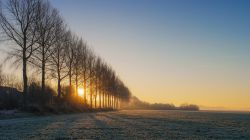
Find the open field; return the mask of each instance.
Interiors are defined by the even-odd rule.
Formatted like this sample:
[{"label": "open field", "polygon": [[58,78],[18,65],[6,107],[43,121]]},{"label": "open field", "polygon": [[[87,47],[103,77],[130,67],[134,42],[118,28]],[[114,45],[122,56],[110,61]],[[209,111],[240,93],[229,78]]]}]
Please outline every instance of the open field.
[{"label": "open field", "polygon": [[174,111],[143,111],[139,110],[129,111],[123,110],[125,111],[114,112],[92,113],[53,116],[37,117],[32,117],[0,120],[0,139],[250,139],[250,114],[246,113],[206,112],[196,112]]}]

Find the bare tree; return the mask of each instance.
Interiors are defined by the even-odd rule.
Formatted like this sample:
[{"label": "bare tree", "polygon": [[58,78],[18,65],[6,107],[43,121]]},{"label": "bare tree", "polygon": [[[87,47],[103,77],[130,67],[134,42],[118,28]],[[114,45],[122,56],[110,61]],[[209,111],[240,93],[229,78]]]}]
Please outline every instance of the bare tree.
[{"label": "bare tree", "polygon": [[[75,59],[78,59],[79,62],[79,58],[77,58],[77,55],[79,54],[77,50],[78,41],[77,37],[73,35],[70,32],[69,34],[69,40],[68,44],[66,48],[66,58],[67,56],[66,64],[67,68],[68,66],[69,80],[69,84],[70,90],[72,93],[71,89],[72,91],[72,78],[74,74],[74,69],[78,69],[75,67],[80,67],[75,63],[79,63],[75,61],[77,60]],[[77,84],[78,86],[78,83]]]},{"label": "bare tree", "polygon": [[[51,6],[48,1],[40,0],[5,0],[6,6],[3,11],[0,4],[0,26],[8,40],[12,41],[16,44],[15,48],[10,52],[10,56],[16,58],[16,62],[22,62],[23,70],[23,92],[27,93],[29,81],[27,75],[27,64],[31,63],[39,68],[41,72],[41,81],[42,92],[44,92],[46,87],[45,78],[49,73],[57,82],[57,87],[58,97],[61,98],[61,87],[62,81],[69,77],[69,82],[70,92],[72,93],[71,87],[75,85],[77,91],[80,84],[84,87],[84,103],[87,104],[87,90],[89,94],[89,104],[92,109],[94,100],[95,109],[97,106],[97,98],[99,94],[99,108],[111,108],[115,109],[118,108],[121,101],[127,102],[131,95],[130,91],[118,77],[113,69],[103,61],[100,57],[96,57],[95,53],[91,50],[83,40],[73,35],[71,31],[67,29],[62,18],[60,16],[56,9]],[[12,81],[18,81],[15,78],[3,75],[0,67],[0,85],[6,85],[19,87]]]},{"label": "bare tree", "polygon": [[48,62],[50,58],[53,53],[52,48],[54,43],[56,43],[56,36],[55,34],[56,26],[58,18],[60,18],[58,13],[57,10],[51,7],[48,1],[43,2],[42,0],[39,4],[36,12],[37,14],[36,26],[38,38],[37,43],[39,46],[38,48],[31,57],[31,63],[41,69],[42,78],[41,79],[42,83],[41,81],[42,92],[44,92],[45,91],[45,87],[46,67],[48,67]]},{"label": "bare tree", "polygon": [[81,62],[84,57],[84,53],[85,55],[84,50],[85,52],[84,48],[84,44],[82,40],[82,39],[78,41],[77,41],[75,45],[76,45],[75,49],[74,54],[73,66],[72,66],[75,79],[76,94],[77,92],[78,94],[78,89],[81,73]]},{"label": "bare tree", "polygon": [[40,0],[9,0],[4,4],[6,4],[6,8],[0,13],[0,24],[7,38],[12,41],[16,43],[17,45],[11,54],[14,57],[22,61],[23,75],[23,93],[27,93],[28,82],[27,71],[27,63],[32,54],[32,53],[37,49],[33,47],[36,42],[36,29],[34,25],[35,25],[37,19],[36,14],[36,9],[38,5],[39,1]]},{"label": "bare tree", "polygon": [[88,66],[87,62],[88,56],[88,51],[89,51],[85,42],[84,44],[82,40],[81,43],[82,41],[81,50],[81,59],[80,63],[81,69],[82,80],[84,91],[85,92],[84,95],[84,102],[87,103],[87,97],[86,94],[87,96],[86,92],[87,94],[86,90],[87,92],[87,87],[88,73],[87,74],[88,70]]},{"label": "bare tree", "polygon": [[52,73],[51,73],[53,78],[57,79],[57,88],[58,96],[60,99],[61,95],[61,81],[67,77],[68,76],[68,72],[66,64],[66,45],[64,45],[68,42],[67,37],[67,35],[66,28],[61,18],[58,18],[57,21],[56,29],[55,33],[56,37],[56,42],[53,46],[51,58],[50,63],[51,63],[51,67],[50,69]]},{"label": "bare tree", "polygon": [[89,86],[90,96],[90,106],[92,109],[93,105],[93,86],[94,74],[95,70],[94,72],[95,60],[95,56],[93,52],[94,51],[90,51],[89,49],[87,63],[89,72],[88,73]]},{"label": "bare tree", "polygon": [[101,68],[101,62],[102,64],[101,59],[102,58],[98,57],[96,59],[95,68],[94,66],[95,74],[95,108],[96,106],[97,95],[99,95],[99,108],[101,108],[101,100],[102,102],[101,98],[100,85]]}]

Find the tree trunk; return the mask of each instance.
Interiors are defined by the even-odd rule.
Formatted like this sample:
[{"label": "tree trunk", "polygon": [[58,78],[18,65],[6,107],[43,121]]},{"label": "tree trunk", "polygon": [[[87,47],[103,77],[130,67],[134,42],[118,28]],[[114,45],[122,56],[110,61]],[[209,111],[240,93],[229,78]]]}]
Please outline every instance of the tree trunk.
[{"label": "tree trunk", "polygon": [[[28,99],[26,98],[28,98],[27,93],[28,95],[28,86],[27,71],[27,63],[26,54],[26,50],[24,47],[23,52],[23,87],[24,101],[23,99],[24,105],[26,104]],[[26,43],[25,42],[27,41],[24,41],[24,44],[26,48]]]},{"label": "tree trunk", "polygon": [[87,100],[86,95],[87,91],[86,93],[87,90],[86,85],[86,73],[84,71],[83,75],[84,79],[83,83],[84,91],[84,103],[88,104],[87,103]]},{"label": "tree trunk", "polygon": [[45,61],[43,61],[42,64],[42,92],[45,93]]},{"label": "tree trunk", "polygon": [[27,97],[28,91],[28,86],[27,71],[27,62],[26,57],[26,53],[24,50],[23,55],[23,88],[24,100],[24,104],[26,104],[27,99],[28,95]]},{"label": "tree trunk", "polygon": [[[78,75],[76,73],[75,80],[76,84],[75,82],[76,86],[76,90],[75,88],[76,94],[78,97]],[[85,92],[85,91],[84,90],[84,92]]]},{"label": "tree trunk", "polygon": [[116,109],[116,97],[114,95],[114,109]]},{"label": "tree trunk", "polygon": [[101,103],[102,105],[101,98],[101,94],[99,90],[99,108],[102,108]]},{"label": "tree trunk", "polygon": [[114,96],[112,96],[112,107],[114,110]]},{"label": "tree trunk", "polygon": [[59,78],[58,81],[58,98],[61,98],[61,85],[60,84],[61,80]]},{"label": "tree trunk", "polygon": [[45,48],[43,44],[42,47],[42,93],[45,93],[45,49],[44,51]]},{"label": "tree trunk", "polygon": [[72,85],[72,81],[71,83],[72,79],[71,70],[70,68],[69,77],[69,85],[71,88]]},{"label": "tree trunk", "polygon": [[105,108],[104,103],[105,105],[105,102],[104,91],[102,91],[102,107]]},{"label": "tree trunk", "polygon": [[59,57],[60,59],[59,54],[58,52],[58,58],[57,62],[58,60],[57,65],[57,70],[58,78],[57,76],[58,80],[58,98],[61,98],[61,87],[60,83],[61,81],[60,68],[59,67],[60,61]]},{"label": "tree trunk", "polygon": [[92,81],[90,77],[90,106],[92,110],[93,107],[92,102],[93,104],[92,98],[93,92],[92,85]]},{"label": "tree trunk", "polygon": [[112,107],[111,106],[110,101],[110,94],[108,94],[108,108]]},{"label": "tree trunk", "polygon": [[108,108],[110,108],[110,95],[108,93]]},{"label": "tree trunk", "polygon": [[71,88],[72,84],[72,65],[70,61],[69,72],[69,85]]},{"label": "tree trunk", "polygon": [[104,93],[105,99],[105,108],[108,108],[107,103],[107,97],[106,93]]},{"label": "tree trunk", "polygon": [[119,97],[116,97],[116,109],[118,109],[118,103]]},{"label": "tree trunk", "polygon": [[70,95],[73,95],[72,88],[72,68],[70,67],[72,67],[70,63],[69,72],[69,85],[70,91]]},{"label": "tree trunk", "polygon": [[[101,108],[101,105],[102,103],[101,103],[101,93],[100,90],[98,90],[98,87],[97,89],[99,94],[99,108]],[[100,88],[99,88],[100,89]]]},{"label": "tree trunk", "polygon": [[97,108],[97,103],[96,98],[97,100],[97,93],[95,96],[95,108]]},{"label": "tree trunk", "polygon": [[106,100],[106,108],[110,107],[109,106],[109,102],[107,92],[105,94],[106,98],[105,96]]}]

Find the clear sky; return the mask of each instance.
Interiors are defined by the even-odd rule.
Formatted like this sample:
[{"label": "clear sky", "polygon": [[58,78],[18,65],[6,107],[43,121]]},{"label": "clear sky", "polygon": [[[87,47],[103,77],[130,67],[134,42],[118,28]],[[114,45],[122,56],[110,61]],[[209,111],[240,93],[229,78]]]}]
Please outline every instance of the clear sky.
[{"label": "clear sky", "polygon": [[200,105],[205,109],[209,107],[217,109],[250,110],[250,0],[51,0],[52,5],[59,10],[71,29],[86,40],[92,48],[110,64],[117,72],[121,78],[131,90],[133,94],[141,99],[152,103],[156,102],[171,103],[178,105],[185,103],[191,103]]},{"label": "clear sky", "polygon": [[184,103],[193,103],[203,106],[204,108],[209,107],[220,109],[229,109],[250,110],[250,5],[250,1],[246,0],[156,0],[82,0],[51,0],[52,4],[59,10],[73,31],[84,38],[92,46],[94,50],[113,66],[119,75],[129,87],[134,95],[145,101],[152,102],[173,103],[177,105]]}]

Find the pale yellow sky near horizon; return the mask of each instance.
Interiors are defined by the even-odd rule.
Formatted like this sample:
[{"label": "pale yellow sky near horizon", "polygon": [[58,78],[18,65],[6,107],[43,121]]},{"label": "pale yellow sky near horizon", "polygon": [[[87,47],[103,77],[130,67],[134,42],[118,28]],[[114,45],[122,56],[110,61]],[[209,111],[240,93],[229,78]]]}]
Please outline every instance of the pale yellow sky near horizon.
[{"label": "pale yellow sky near horizon", "polygon": [[[140,71],[132,72],[136,78],[132,77],[129,77],[130,74],[125,73],[118,67],[114,64],[114,68],[117,72],[117,73],[123,80],[130,89],[134,96],[136,96],[141,100],[146,101],[152,103],[171,103],[177,106],[187,103],[190,104],[195,104],[199,105],[202,110],[231,110],[250,111],[249,107],[250,105],[249,98],[250,100],[249,92],[249,88],[246,86],[228,86],[223,83],[220,78],[216,79],[218,80],[216,84],[211,86],[211,82],[205,81],[209,79],[190,78],[193,76],[181,77],[175,77],[174,75],[168,74],[164,75],[160,78],[154,76],[153,74],[145,78],[145,73]],[[16,71],[12,66],[12,68],[8,66],[9,67],[4,68],[6,73],[11,73],[15,75],[17,72],[21,73],[20,69]],[[159,80],[160,79],[159,84],[155,83],[151,84],[153,83],[149,80],[155,81],[155,79]],[[169,78],[176,81],[171,81],[165,80]],[[210,86],[206,85],[210,82]],[[240,97],[238,92],[241,92]],[[151,72],[155,73],[153,70]],[[140,80],[135,80],[138,78]]]}]

